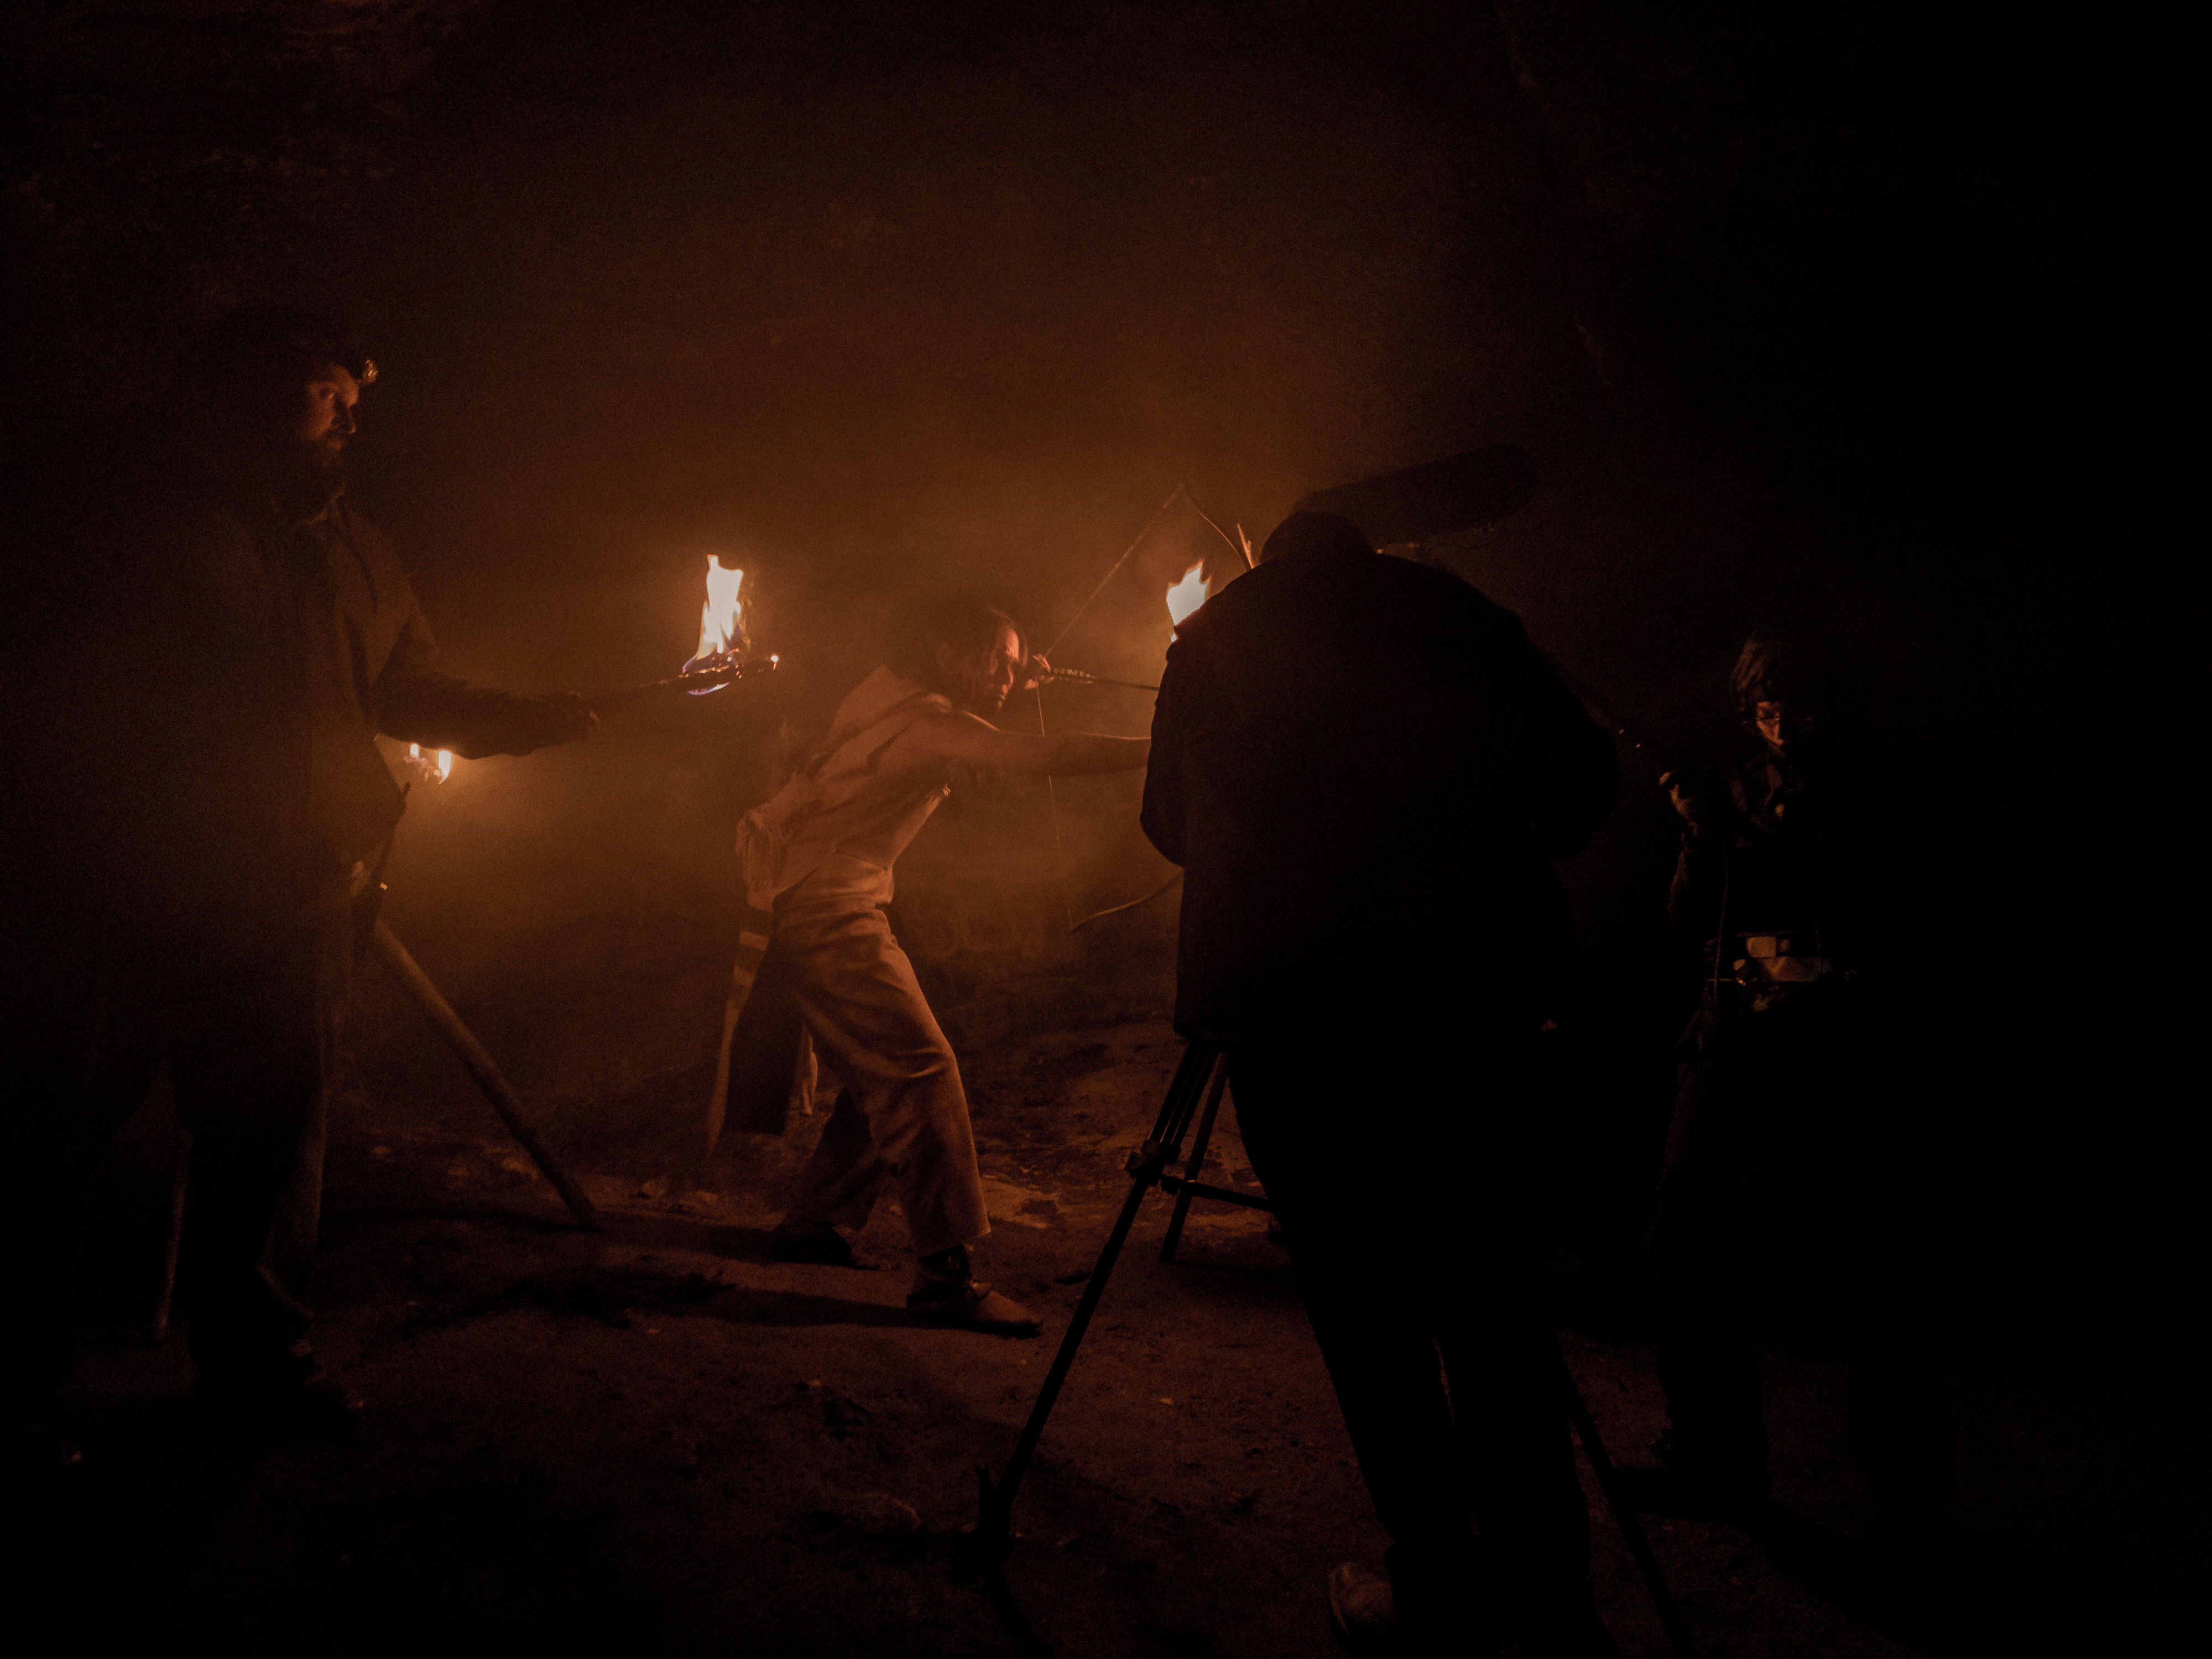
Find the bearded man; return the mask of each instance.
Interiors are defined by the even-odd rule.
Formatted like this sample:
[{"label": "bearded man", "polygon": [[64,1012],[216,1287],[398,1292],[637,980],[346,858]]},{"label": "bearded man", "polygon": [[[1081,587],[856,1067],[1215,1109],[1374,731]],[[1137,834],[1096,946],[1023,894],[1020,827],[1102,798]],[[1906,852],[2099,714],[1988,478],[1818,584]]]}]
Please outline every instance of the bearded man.
[{"label": "bearded man", "polygon": [[1039,1322],[1030,1310],[973,1278],[969,1247],[990,1231],[957,1061],[885,919],[896,859],[949,793],[953,767],[1066,775],[1142,768],[1150,740],[1079,733],[1054,738],[1004,732],[991,723],[1013,688],[1047,667],[1004,612],[954,599],[924,610],[903,629],[889,658],[842,701],[825,739],[771,800],[746,817],[738,837],[750,904],[773,917],[770,941],[732,1041],[732,1087],[768,1091],[778,1122],[791,1050],[776,1038],[803,1028],[844,1086],[771,1246],[781,1259],[844,1265],[854,1258],[838,1224],[861,1225],[885,1175],[898,1192],[919,1264],[908,1308],[926,1320],[1003,1334],[1033,1335]]},{"label": "bearded man", "polygon": [[107,1140],[166,1071],[191,1143],[185,1254],[195,1268],[188,1335],[202,1405],[232,1428],[283,1436],[340,1426],[361,1403],[319,1367],[308,1341],[307,1277],[319,1214],[326,1089],[358,943],[404,798],[374,742],[377,733],[476,757],[526,751],[586,736],[595,722],[580,699],[483,690],[436,672],[436,645],[395,554],[345,499],[344,458],[374,366],[342,323],[306,311],[268,307],[234,313],[206,340],[181,416],[83,445],[9,504],[19,605],[8,621],[9,748],[26,769],[5,821],[9,912],[20,928],[0,1002],[0,1059],[18,1104],[9,1210],[27,1271],[33,1363],[13,1372],[21,1430],[52,1462],[77,1459],[54,1401],[69,1370],[69,1261],[82,1189]]}]

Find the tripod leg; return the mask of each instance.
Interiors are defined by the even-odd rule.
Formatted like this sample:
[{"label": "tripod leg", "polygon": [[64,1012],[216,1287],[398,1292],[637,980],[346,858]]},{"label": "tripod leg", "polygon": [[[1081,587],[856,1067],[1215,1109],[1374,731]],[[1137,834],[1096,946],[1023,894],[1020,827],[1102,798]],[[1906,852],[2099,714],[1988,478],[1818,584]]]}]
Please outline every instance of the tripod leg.
[{"label": "tripod leg", "polygon": [[1012,1547],[1012,1513],[1014,1498],[1147,1189],[1158,1181],[1181,1137],[1201,1087],[1212,1071],[1218,1051],[1207,1043],[1194,1041],[1185,1052],[1151,1139],[1129,1160],[1133,1183],[1105,1246],[1102,1250],[1003,1475],[994,1484],[984,1468],[977,1468],[981,1499],[978,1523],[963,1541],[960,1565],[968,1571],[995,1571]]},{"label": "tripod leg", "polygon": [[1216,1060],[1200,1116],[1192,1156],[1184,1170],[1185,1184],[1177,1194],[1176,1204],[1162,1247],[1161,1261],[1173,1263],[1194,1194],[1188,1183],[1195,1181],[1201,1169],[1228,1076],[1226,1055]]},{"label": "tripod leg", "polygon": [[1697,1645],[1665,1579],[1634,1507],[1621,1489],[1619,1474],[1597,1432],[1595,1425],[1561,1353],[1558,1362],[1558,1378],[1570,1420],[1632,1556],[1647,1586],[1656,1613],[1678,1659],[1699,1659]]},{"label": "tripod leg", "polygon": [[157,1298],[145,1329],[144,1340],[149,1346],[159,1346],[166,1340],[173,1304],[180,1253],[181,1236],[187,1196],[191,1138],[189,1133],[179,1128],[175,1164],[172,1176],[167,1233]]}]

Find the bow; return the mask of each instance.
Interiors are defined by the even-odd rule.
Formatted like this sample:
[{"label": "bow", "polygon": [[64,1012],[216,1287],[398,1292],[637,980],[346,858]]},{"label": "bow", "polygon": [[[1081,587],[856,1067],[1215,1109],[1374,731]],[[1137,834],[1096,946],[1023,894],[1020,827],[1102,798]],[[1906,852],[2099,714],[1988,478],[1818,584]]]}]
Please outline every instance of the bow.
[{"label": "bow", "polygon": [[[1073,614],[1064,623],[1042,655],[1048,660],[1155,529],[1180,498],[1249,568],[1254,562],[1251,547],[1240,526],[1234,539],[1198,503],[1186,484],[1179,483],[1154,513]],[[1069,933],[1108,915],[1133,908],[1164,893],[1182,878],[1179,869],[1158,886],[1139,896],[1097,910],[1079,919],[1074,915],[1058,809],[1055,781],[1047,774],[1048,817],[1052,829],[1055,872]],[[1043,679],[1034,686],[1038,735],[1048,736]],[[1062,677],[1078,684],[1096,678],[1070,671]]]}]

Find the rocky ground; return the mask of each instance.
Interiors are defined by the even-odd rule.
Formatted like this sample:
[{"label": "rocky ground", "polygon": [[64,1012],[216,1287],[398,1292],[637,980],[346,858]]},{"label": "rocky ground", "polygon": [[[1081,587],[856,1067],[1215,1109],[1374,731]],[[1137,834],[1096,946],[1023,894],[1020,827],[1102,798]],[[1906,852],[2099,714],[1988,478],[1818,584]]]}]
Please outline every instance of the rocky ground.
[{"label": "rocky ground", "polygon": [[[975,1466],[1002,1466],[1122,1194],[1121,1158],[1150,1127],[1181,1045],[1161,1024],[1055,1031],[974,1055],[970,1086],[995,1229],[981,1270],[1045,1316],[1044,1340],[1018,1341],[918,1326],[902,1310],[911,1255],[888,1197],[860,1240],[860,1270],[773,1263],[763,1250],[779,1189],[823,1121],[802,1116],[783,1139],[734,1139],[707,1170],[647,1148],[635,1168],[583,1173],[605,1227],[585,1234],[464,1085],[408,1101],[350,1086],[340,1102],[331,1156],[321,1349],[370,1403],[360,1435],[343,1443],[257,1449],[204,1436],[180,1401],[189,1376],[179,1342],[94,1346],[80,1371],[87,1459],[64,1486],[31,1559],[76,1593],[75,1644],[131,1632],[185,1650],[455,1650],[542,1642],[665,1655],[1320,1655],[1331,1652],[1322,1578],[1342,1559],[1382,1559],[1376,1528],[1284,1260],[1259,1212],[1200,1203],[1177,1263],[1158,1259],[1169,1201],[1150,1196],[1019,1500],[1020,1543],[998,1582],[955,1573],[955,1545],[976,1513]],[[1765,1540],[1703,1522],[1653,1522],[1652,1542],[1709,1656],[2027,1652],[2010,1638],[2080,1612],[2113,1569],[2075,1553],[2062,1574],[2045,1565],[2099,1523],[2068,1510],[2094,1490],[2126,1528],[2142,1514],[2113,1502],[2113,1466],[2147,1431],[2121,1401],[2085,1415],[2014,1365],[1961,1364],[1971,1543],[1944,1566],[1945,1594],[1915,1599],[1857,1546],[1869,1517],[1841,1456],[1843,1377],[1828,1361],[1784,1353],[1771,1360],[1781,1494],[1802,1525]],[[1561,1334],[1605,1437],[1633,1454],[1659,1425],[1648,1344],[1628,1320],[1592,1314]],[[1668,1652],[1645,1592],[1591,1485],[1601,1610],[1631,1656]],[[1251,1180],[1226,1112],[1213,1179]],[[367,1026],[396,1041],[397,1013],[372,987]]]}]

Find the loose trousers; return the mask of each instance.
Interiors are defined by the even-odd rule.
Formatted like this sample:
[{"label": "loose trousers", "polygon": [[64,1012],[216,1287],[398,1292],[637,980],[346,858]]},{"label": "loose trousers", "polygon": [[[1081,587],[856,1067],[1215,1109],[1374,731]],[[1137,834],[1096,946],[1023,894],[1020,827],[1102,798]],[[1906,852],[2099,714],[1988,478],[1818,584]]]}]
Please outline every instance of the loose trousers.
[{"label": "loose trousers", "polygon": [[1765,1481],[1767,1443],[1755,1333],[1762,1314],[1811,1315],[1839,1339],[1850,1370],[1850,1445],[1877,1504],[1907,1510],[1943,1505],[1955,1499],[1952,1421],[1935,1328],[1932,1285],[1941,1255],[1928,1239],[1929,1194],[1942,1137],[1924,1117],[1929,1092],[1895,1044],[1896,1012],[1870,1005],[1862,987],[1824,984],[1765,1012],[1702,1014],[1684,1060],[1649,1243],[1658,1294],[1657,1361],[1678,1455],[1721,1478],[1754,1486]]},{"label": "loose trousers", "polygon": [[975,1241],[990,1231],[967,1106],[956,1056],[926,1001],[909,961],[893,938],[883,906],[890,895],[890,872],[840,855],[778,899],[772,946],[818,1053],[845,1085],[788,1207],[789,1218],[862,1225],[885,1176],[895,1183],[917,1254],[927,1255]]},{"label": "loose trousers", "polygon": [[[1527,1190],[1520,1120],[1528,1110],[1533,1045],[1518,1035],[1427,1049],[1344,1044],[1321,1018],[1301,1040],[1234,1046],[1229,1061],[1240,1131],[1279,1224],[1377,1516],[1393,1540],[1388,1565],[1401,1615],[1431,1631],[1463,1622],[1486,1604],[1540,1624],[1587,1608],[1589,1547],[1587,1509],[1574,1469],[1554,1337],[1537,1298],[1517,1195]],[[1479,1522],[1486,1568],[1478,1583],[1474,1527]]]}]

